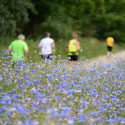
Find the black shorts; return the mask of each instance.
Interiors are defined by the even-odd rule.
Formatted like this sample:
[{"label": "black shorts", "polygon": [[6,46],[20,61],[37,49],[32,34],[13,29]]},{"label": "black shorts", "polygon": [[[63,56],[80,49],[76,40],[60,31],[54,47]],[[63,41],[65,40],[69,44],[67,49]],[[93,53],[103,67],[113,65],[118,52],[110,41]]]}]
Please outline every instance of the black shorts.
[{"label": "black shorts", "polygon": [[112,51],[112,47],[111,46],[107,46],[107,50],[111,52]]},{"label": "black shorts", "polygon": [[68,56],[69,61],[77,61],[78,59],[78,55],[70,55],[72,56]]},{"label": "black shorts", "polygon": [[46,59],[50,59],[51,61],[52,57],[52,54],[47,54],[49,55],[41,55],[42,58]]}]

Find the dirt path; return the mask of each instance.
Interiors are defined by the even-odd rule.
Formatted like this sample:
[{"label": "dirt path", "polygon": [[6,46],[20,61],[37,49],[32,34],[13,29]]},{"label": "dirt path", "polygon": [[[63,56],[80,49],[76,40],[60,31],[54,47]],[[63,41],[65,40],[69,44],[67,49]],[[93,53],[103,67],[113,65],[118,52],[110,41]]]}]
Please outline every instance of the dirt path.
[{"label": "dirt path", "polygon": [[[121,59],[124,60],[125,63],[125,50],[123,51],[122,51],[118,53],[113,54],[112,57],[113,58],[108,59],[106,55],[97,57],[96,58],[88,59],[84,59],[81,61],[79,61],[79,65],[76,66],[79,66],[74,68],[82,69],[80,70],[85,69],[90,70],[91,68],[100,66],[100,63],[102,65],[111,64],[115,64],[120,60],[121,62]],[[72,71],[72,67],[73,68],[70,63],[64,63],[64,65],[67,69],[67,71]],[[41,63],[37,65],[40,65],[40,68],[42,65],[42,68],[46,66]]]},{"label": "dirt path", "polygon": [[108,59],[106,55],[104,56],[100,56],[89,60],[87,59],[82,62],[81,60],[79,67],[79,68],[90,69],[90,71],[92,67],[93,69],[93,66],[96,67],[100,66],[100,64],[103,65],[110,64],[114,64],[119,63],[117,62],[122,60],[120,59],[125,60],[125,50],[123,51],[122,51],[118,53],[112,55],[112,58]]},{"label": "dirt path", "polygon": [[105,56],[101,56],[94,58],[89,61],[92,63],[97,63],[102,62],[100,63],[105,64],[115,62],[121,58],[121,59],[125,59],[125,50],[123,51],[122,51],[118,53],[112,55],[112,58],[108,59],[106,55]]}]

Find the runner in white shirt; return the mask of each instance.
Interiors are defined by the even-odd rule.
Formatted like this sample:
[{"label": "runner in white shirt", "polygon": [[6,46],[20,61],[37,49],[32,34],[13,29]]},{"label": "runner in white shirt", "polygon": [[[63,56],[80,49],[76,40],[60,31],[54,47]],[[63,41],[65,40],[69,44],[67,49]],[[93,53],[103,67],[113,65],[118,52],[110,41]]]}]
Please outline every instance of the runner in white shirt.
[{"label": "runner in white shirt", "polygon": [[46,34],[46,37],[41,40],[38,46],[38,48],[41,48],[41,57],[45,59],[51,59],[53,52],[55,52],[55,46],[54,41],[51,37],[50,39],[50,34],[48,31]]}]

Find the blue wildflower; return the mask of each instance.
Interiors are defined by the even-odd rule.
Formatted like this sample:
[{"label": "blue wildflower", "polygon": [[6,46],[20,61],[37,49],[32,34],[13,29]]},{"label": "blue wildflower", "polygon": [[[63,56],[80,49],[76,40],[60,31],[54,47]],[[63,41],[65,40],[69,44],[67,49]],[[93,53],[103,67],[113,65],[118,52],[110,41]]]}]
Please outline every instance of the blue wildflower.
[{"label": "blue wildflower", "polygon": [[116,121],[117,120],[111,118],[106,121],[109,123],[115,123]]}]

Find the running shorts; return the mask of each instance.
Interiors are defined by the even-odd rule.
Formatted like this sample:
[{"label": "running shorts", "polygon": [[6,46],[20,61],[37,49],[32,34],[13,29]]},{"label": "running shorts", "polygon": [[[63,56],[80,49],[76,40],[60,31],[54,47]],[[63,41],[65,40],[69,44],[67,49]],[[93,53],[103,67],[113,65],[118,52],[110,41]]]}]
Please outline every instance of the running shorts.
[{"label": "running shorts", "polygon": [[107,50],[111,52],[112,51],[112,47],[111,46],[107,46]]},{"label": "running shorts", "polygon": [[78,55],[69,55],[68,57],[69,61],[77,61],[78,59]]},{"label": "running shorts", "polygon": [[50,59],[51,61],[52,57],[52,54],[47,54],[49,55],[41,55],[41,58],[46,59]]}]

